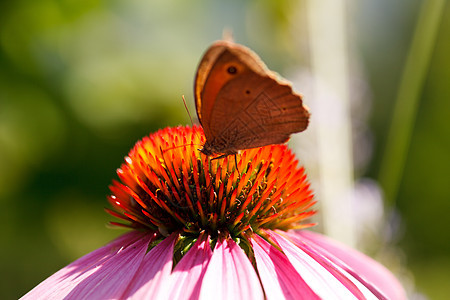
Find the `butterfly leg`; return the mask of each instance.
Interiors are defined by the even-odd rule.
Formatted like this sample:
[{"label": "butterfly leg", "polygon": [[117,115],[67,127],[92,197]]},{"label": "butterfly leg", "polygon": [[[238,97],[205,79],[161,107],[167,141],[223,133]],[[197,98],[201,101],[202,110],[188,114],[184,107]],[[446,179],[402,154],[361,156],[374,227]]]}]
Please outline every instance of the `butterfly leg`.
[{"label": "butterfly leg", "polygon": [[237,153],[234,154],[235,166],[236,170],[238,173],[238,177],[240,180],[241,175],[240,172],[238,168],[237,157]]}]

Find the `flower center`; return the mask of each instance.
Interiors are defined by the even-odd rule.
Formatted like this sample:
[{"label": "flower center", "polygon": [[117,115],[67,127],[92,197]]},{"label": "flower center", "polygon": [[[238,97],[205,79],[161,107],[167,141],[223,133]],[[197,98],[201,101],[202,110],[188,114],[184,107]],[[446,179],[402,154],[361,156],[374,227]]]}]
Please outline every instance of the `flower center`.
[{"label": "flower center", "polygon": [[128,224],[116,223],[112,224],[142,229],[157,230],[164,235],[178,230],[183,236],[197,236],[204,231],[213,238],[223,234],[239,239],[244,232],[256,232],[260,229],[286,229],[312,226],[301,222],[315,213],[310,208],[315,203],[305,175],[291,151],[284,145],[274,145],[241,151],[236,157],[232,155],[216,159],[203,154],[197,149],[206,142],[201,127],[194,126],[193,128],[186,127],[168,128],[161,130],[137,143],[117,172],[121,182],[114,181],[111,187],[112,194],[109,199],[115,210],[108,210],[111,214],[128,222]]}]

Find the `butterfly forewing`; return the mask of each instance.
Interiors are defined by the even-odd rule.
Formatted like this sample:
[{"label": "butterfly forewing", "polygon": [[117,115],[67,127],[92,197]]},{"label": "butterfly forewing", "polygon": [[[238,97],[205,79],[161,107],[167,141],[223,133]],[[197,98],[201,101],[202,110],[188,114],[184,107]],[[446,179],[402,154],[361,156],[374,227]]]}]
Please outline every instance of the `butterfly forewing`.
[{"label": "butterfly forewing", "polygon": [[194,85],[194,90],[196,109],[199,120],[204,128],[205,134],[208,138],[209,130],[209,117],[211,113],[218,93],[226,82],[233,78],[233,74],[228,73],[228,67],[236,67],[240,64],[240,71],[251,68],[255,72],[263,75],[269,72],[264,64],[254,52],[243,46],[227,41],[218,41],[213,44],[205,53],[198,67]]}]

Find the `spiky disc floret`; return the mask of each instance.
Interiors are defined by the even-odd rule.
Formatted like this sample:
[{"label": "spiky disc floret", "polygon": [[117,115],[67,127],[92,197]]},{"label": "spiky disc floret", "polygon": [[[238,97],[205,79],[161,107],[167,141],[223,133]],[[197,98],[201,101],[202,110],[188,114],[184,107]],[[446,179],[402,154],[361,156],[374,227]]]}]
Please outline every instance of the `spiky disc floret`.
[{"label": "spiky disc floret", "polygon": [[213,237],[223,233],[234,238],[242,237],[242,233],[256,232],[260,229],[280,229],[284,230],[311,226],[301,222],[315,213],[310,208],[315,203],[303,168],[298,166],[298,162],[286,145],[272,145],[259,148],[244,150],[236,157],[237,169],[234,156],[216,159],[202,155],[198,149],[206,142],[201,127],[196,126],[192,127],[180,127],[162,129],[139,141],[126,157],[125,162],[117,172],[121,182],[114,181],[110,188],[112,192],[108,199],[113,208],[109,213],[127,222],[123,223],[112,222],[111,224],[139,229],[157,230],[164,235],[178,230],[183,235],[197,235],[204,231]]}]

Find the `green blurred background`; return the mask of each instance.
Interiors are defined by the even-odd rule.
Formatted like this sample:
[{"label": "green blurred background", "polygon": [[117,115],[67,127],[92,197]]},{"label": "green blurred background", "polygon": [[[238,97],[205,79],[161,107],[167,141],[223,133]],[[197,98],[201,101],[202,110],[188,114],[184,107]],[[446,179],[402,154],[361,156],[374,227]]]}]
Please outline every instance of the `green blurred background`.
[{"label": "green blurred background", "polygon": [[[220,39],[224,29],[231,29],[236,41],[254,49],[272,69],[288,77],[295,69],[308,71],[310,63],[309,37],[307,18],[308,1],[227,1],[119,0],[107,1],[37,0],[0,1],[0,280],[0,299],[18,298],[51,274],[77,258],[97,248],[123,232],[106,228],[105,224],[112,219],[104,211],[108,187],[124,157],[138,139],[160,128],[190,123],[180,97],[185,94],[192,114],[194,110],[192,88],[195,70],[202,53],[212,41]],[[392,229],[385,235],[383,246],[392,249],[412,298],[445,299],[449,294],[450,268],[450,121],[450,5],[444,1],[365,1],[346,1],[350,70],[359,69],[349,90],[364,88],[362,104],[368,112],[369,144],[365,146],[366,164],[354,172],[358,178],[370,178],[380,183],[386,194],[386,226]],[[399,154],[406,162],[399,165],[400,180],[387,180],[380,166],[389,165],[399,160],[387,146],[395,104],[400,112],[413,108],[411,122],[403,122],[408,126],[394,135],[394,141],[411,132],[410,143],[406,137],[406,151]],[[430,49],[429,58],[421,65],[404,70],[414,39]],[[428,4],[438,5],[437,14],[428,15],[429,23],[435,21],[436,38],[427,39],[434,29],[415,30]],[[402,80],[412,95],[399,96]],[[404,79],[409,74],[423,74],[417,81]],[[408,98],[417,98],[417,105],[408,102]]]}]

